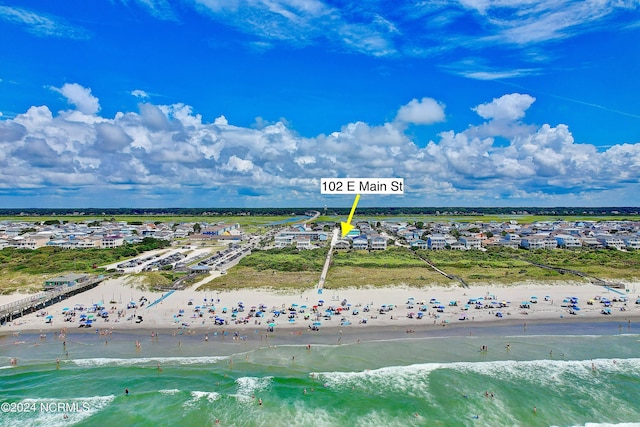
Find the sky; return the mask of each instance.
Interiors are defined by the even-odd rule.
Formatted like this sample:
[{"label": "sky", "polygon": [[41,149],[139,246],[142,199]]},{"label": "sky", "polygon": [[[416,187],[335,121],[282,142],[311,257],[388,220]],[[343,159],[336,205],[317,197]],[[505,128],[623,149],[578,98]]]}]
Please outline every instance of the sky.
[{"label": "sky", "polygon": [[0,208],[179,207],[351,207],[353,196],[321,195],[320,178],[404,178],[404,195],[362,195],[359,206],[542,206],[639,206],[640,197],[640,0],[406,0],[110,0],[49,2],[0,0]]}]

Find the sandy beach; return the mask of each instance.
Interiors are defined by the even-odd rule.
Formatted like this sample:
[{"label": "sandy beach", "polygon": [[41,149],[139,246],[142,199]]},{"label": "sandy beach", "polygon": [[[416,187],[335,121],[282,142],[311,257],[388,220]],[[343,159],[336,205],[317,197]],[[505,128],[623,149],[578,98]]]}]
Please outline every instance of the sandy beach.
[{"label": "sandy beach", "polygon": [[[636,284],[627,284],[628,291],[612,290],[590,284],[568,283],[554,284],[516,284],[508,286],[448,287],[427,287],[421,289],[402,287],[330,290],[325,289],[320,294],[317,289],[306,290],[295,294],[261,290],[241,290],[218,292],[204,292],[193,289],[164,293],[143,291],[128,283],[126,277],[106,280],[97,287],[50,306],[39,312],[26,315],[0,327],[0,333],[59,331],[65,327],[69,332],[96,329],[177,331],[175,330],[214,331],[224,327],[228,330],[267,330],[270,324],[274,330],[308,330],[316,326],[321,330],[328,328],[369,328],[396,327],[411,331],[416,328],[462,325],[496,325],[517,322],[533,322],[590,321],[601,319],[620,321],[640,317],[640,305],[636,305]],[[25,297],[25,295],[0,296],[0,305]],[[91,328],[79,328],[82,319],[91,319]],[[575,298],[577,309],[571,309],[571,298]],[[94,304],[105,309],[93,310]],[[612,301],[605,308],[604,300]],[[520,307],[524,303],[528,303],[527,308]],[[608,309],[609,315],[602,314]]]}]

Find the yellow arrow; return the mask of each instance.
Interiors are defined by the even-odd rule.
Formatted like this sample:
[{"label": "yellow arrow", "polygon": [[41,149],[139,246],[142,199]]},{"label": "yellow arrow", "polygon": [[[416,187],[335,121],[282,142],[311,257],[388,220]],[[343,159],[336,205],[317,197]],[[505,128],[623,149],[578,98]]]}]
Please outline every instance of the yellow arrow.
[{"label": "yellow arrow", "polygon": [[354,227],[351,223],[355,210],[359,200],[360,196],[358,193],[356,196],[348,218],[347,222],[341,222],[341,227],[342,235],[343,239]]}]

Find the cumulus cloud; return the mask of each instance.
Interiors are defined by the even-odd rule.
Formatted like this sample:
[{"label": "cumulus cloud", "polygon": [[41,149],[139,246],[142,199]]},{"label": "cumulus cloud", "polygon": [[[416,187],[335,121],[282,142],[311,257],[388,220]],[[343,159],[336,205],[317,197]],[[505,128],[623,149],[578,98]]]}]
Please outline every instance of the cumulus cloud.
[{"label": "cumulus cloud", "polygon": [[535,102],[535,98],[526,94],[513,93],[505,95],[499,98],[494,98],[492,102],[481,104],[472,109],[483,118],[488,119],[512,121],[523,118],[527,109]]},{"label": "cumulus cloud", "polygon": [[[78,201],[78,205],[166,205],[177,203],[182,206],[240,205],[244,197],[265,205],[310,205],[327,203],[319,191],[320,179],[326,177],[404,177],[406,186],[405,203],[416,205],[479,203],[486,205],[497,199],[505,204],[538,203],[543,199],[555,204],[580,203],[587,196],[594,204],[621,188],[637,189],[640,178],[640,144],[614,145],[603,151],[590,144],[577,144],[566,124],[533,126],[524,122],[524,112],[533,105],[534,98],[524,94],[508,94],[476,107],[480,121],[461,130],[449,130],[426,144],[416,144],[398,123],[429,124],[444,113],[442,104],[430,98],[416,99],[401,107],[394,122],[374,125],[362,122],[347,123],[335,132],[303,138],[281,121],[267,124],[259,128],[236,126],[222,116],[208,123],[184,104],[164,105],[140,104],[138,112],[120,112],[111,118],[89,115],[79,111],[63,111],[54,115],[47,106],[32,107],[12,119],[0,121],[0,202],[9,194],[29,190],[40,207],[48,194],[73,189],[80,194],[102,194],[99,199]],[[507,143],[495,144],[495,137],[507,138]]]},{"label": "cumulus cloud", "polygon": [[100,109],[99,100],[91,94],[91,88],[86,88],[76,83],[66,83],[60,88],[53,87],[52,89],[62,94],[66,98],[68,102],[76,106],[77,110],[83,113],[91,115],[96,114]]},{"label": "cumulus cloud", "polygon": [[425,125],[445,121],[445,115],[444,110],[445,106],[434,99],[425,97],[420,100],[414,99],[407,104],[401,107],[398,112],[396,118],[397,121],[411,124]]}]

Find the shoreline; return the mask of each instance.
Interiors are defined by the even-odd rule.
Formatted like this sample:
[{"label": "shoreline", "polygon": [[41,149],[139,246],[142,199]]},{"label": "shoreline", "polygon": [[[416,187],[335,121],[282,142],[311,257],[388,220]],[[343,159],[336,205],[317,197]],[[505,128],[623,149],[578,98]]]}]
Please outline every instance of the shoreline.
[{"label": "shoreline", "polygon": [[[267,326],[272,325],[276,334],[283,332],[324,335],[325,331],[354,331],[397,330],[434,331],[456,329],[489,329],[503,326],[545,324],[569,324],[585,322],[640,322],[640,304],[636,304],[635,283],[630,284],[628,292],[614,291],[592,284],[569,282],[550,284],[523,283],[509,286],[485,285],[468,288],[454,287],[427,287],[419,289],[402,286],[362,289],[323,290],[321,294],[315,289],[294,292],[268,291],[257,289],[225,291],[198,291],[193,288],[169,293],[140,291],[124,278],[109,279],[92,289],[52,305],[37,313],[31,313],[0,326],[0,335],[60,332],[63,328],[68,333],[96,333],[96,329],[139,335],[153,331],[191,335],[230,331],[269,333]],[[93,316],[92,328],[78,328],[80,316]],[[566,300],[575,296],[579,308],[571,316]],[[94,312],[87,311],[95,304],[103,306],[107,321]],[[601,301],[606,298],[612,301],[609,315],[600,314],[605,308]],[[80,304],[85,308],[67,321],[62,320]],[[223,325],[214,324],[216,318],[225,320]],[[260,307],[264,307],[262,317],[256,317]],[[319,331],[308,330],[314,324],[318,325]],[[480,310],[471,302],[480,302]],[[330,306],[334,309],[331,313],[325,312]],[[526,301],[528,308],[520,308]],[[22,293],[11,296],[22,298]],[[127,308],[133,302],[136,308]],[[237,312],[241,301],[243,309]]]}]

